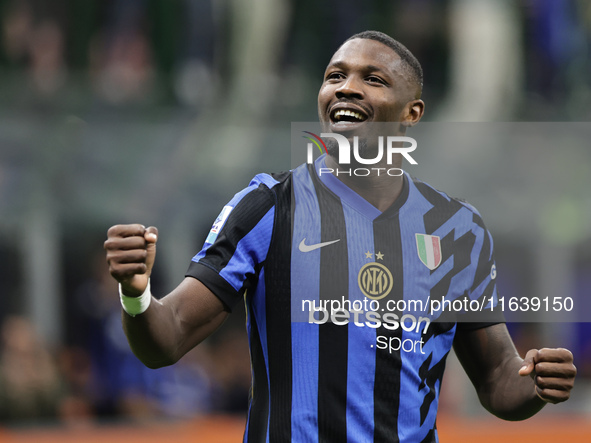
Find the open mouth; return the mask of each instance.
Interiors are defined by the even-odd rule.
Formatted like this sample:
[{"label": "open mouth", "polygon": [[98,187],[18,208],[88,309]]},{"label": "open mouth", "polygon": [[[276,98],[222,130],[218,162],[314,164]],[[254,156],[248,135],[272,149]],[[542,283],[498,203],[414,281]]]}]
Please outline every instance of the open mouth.
[{"label": "open mouth", "polygon": [[360,111],[349,109],[345,109],[342,108],[333,110],[330,114],[330,118],[333,123],[346,122],[357,123],[364,122],[368,118],[366,114]]}]

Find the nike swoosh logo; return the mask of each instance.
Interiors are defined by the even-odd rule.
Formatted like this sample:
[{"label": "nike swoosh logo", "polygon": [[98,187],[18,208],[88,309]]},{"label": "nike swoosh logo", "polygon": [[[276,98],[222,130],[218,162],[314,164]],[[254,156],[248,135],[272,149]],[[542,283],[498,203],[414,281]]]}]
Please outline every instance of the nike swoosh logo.
[{"label": "nike swoosh logo", "polygon": [[335,240],[311,245],[306,245],[305,242],[306,238],[304,238],[299,245],[299,250],[302,252],[309,252],[335,243],[339,241],[341,240],[339,239]]}]

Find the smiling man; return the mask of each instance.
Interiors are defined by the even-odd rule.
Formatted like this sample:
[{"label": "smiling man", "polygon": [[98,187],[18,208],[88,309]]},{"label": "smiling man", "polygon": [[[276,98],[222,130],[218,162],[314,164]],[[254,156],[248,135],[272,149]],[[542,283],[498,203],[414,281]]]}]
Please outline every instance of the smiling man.
[{"label": "smiling man", "polygon": [[[318,113],[324,132],[338,133],[351,137],[356,135],[363,140],[362,152],[369,158],[378,139],[372,132],[373,127],[366,123],[382,123],[379,127],[384,128],[383,123],[390,122],[388,135],[404,135],[406,128],[419,122],[424,112],[424,103],[420,98],[422,90],[422,70],[420,64],[407,48],[384,34],[370,31],[353,36],[342,45],[333,56],[325,72],[324,81],[320,89],[318,99]],[[402,176],[394,177],[375,174],[371,177],[360,180],[342,173],[340,178],[347,186],[364,196],[374,206],[383,211],[395,201],[402,188]],[[339,169],[334,144],[329,144],[328,148],[329,156],[326,160],[327,168]],[[397,155],[395,164],[391,165],[381,164],[376,166],[401,168],[402,158]],[[389,47],[389,51],[384,50],[384,46]],[[368,147],[370,141],[375,144]],[[381,188],[387,192],[378,192]]]},{"label": "smiling man", "polygon": [[[323,157],[284,174],[259,174],[223,208],[199,253],[193,259],[182,283],[161,301],[152,298],[149,285],[158,234],[156,228],[139,225],[118,225],[110,228],[105,246],[112,276],[120,282],[124,327],[134,353],[150,368],[172,364],[219,327],[235,304],[246,300],[253,381],[244,442],[369,442],[437,442],[437,406],[446,357],[453,346],[485,409],[507,420],[526,419],[547,404],[568,400],[576,372],[571,353],[565,349],[532,349],[522,359],[517,352],[496,307],[496,268],[491,237],[475,208],[451,197],[404,173],[396,176],[374,174],[367,177],[317,173],[322,168],[341,169],[333,147]],[[327,67],[318,98],[319,117],[325,131],[365,140],[362,150],[366,158],[377,150],[372,124],[387,123],[391,135],[404,135],[407,128],[419,122],[425,109],[421,96],[422,73],[419,63],[405,47],[382,33],[370,31],[353,36],[337,50]],[[459,307],[475,303],[486,308],[477,319],[460,310],[425,310],[420,307],[429,300],[459,302]],[[403,160],[399,154],[393,162],[400,168]]]}]

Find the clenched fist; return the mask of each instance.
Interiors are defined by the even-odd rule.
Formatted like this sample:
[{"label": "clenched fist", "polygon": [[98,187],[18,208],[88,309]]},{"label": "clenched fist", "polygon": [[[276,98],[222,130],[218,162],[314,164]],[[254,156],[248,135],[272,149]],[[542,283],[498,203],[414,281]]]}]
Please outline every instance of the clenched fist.
[{"label": "clenched fist", "polygon": [[573,355],[569,350],[562,348],[552,349],[544,348],[539,350],[533,349],[527,352],[523,364],[518,373],[523,376],[529,375],[534,379],[536,393],[540,399],[548,403],[557,403],[565,401],[570,397],[570,392],[574,385],[574,381],[577,371],[573,363]]},{"label": "clenched fist", "polygon": [[108,230],[107,239],[104,244],[107,261],[111,275],[120,283],[124,294],[131,297],[138,296],[144,292],[154,264],[158,231],[154,226],[146,228],[138,223],[128,225],[115,225]]}]

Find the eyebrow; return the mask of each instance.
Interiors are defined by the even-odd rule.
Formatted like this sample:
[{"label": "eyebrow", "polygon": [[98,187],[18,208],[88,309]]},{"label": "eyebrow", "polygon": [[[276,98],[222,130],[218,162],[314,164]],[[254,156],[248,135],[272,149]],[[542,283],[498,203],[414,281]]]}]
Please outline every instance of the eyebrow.
[{"label": "eyebrow", "polygon": [[[329,64],[326,69],[333,67],[339,68],[343,69],[348,67],[349,66],[346,61],[340,60],[338,60]],[[391,74],[385,70],[377,66],[369,64],[371,65],[365,65],[364,69],[368,71],[375,72],[380,72],[385,74],[387,75]]]}]

